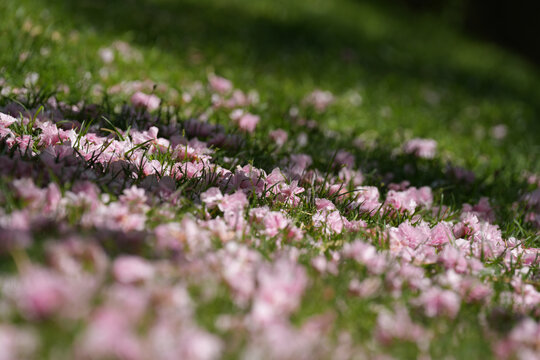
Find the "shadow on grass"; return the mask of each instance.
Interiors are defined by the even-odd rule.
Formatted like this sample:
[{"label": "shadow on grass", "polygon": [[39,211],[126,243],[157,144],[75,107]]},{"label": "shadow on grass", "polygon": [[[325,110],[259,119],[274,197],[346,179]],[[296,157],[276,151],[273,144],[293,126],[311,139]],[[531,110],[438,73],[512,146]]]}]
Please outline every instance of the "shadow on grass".
[{"label": "shadow on grass", "polygon": [[[174,53],[179,61],[189,67],[189,51],[199,51],[203,56],[205,65],[244,70],[249,76],[266,75],[297,80],[312,79],[339,87],[347,88],[361,81],[376,82],[392,74],[405,84],[436,81],[458,89],[468,96],[494,99],[512,99],[525,102],[540,110],[539,89],[530,82],[509,80],[505,75],[476,67],[469,69],[450,60],[452,53],[464,50],[452,48],[452,36],[432,23],[415,18],[415,13],[405,13],[404,9],[375,6],[366,0],[357,3],[343,2],[344,7],[328,14],[321,14],[304,10],[285,17],[253,10],[253,6],[243,6],[238,2],[157,0],[82,0],[76,1],[48,0],[47,5],[57,12],[58,19],[69,20],[76,27],[89,25],[99,32],[114,36],[129,34],[135,43],[149,47],[157,46],[165,52]],[[372,26],[360,26],[358,22],[369,21],[372,16],[380,23]],[[530,124],[539,130],[538,124]]]},{"label": "shadow on grass", "polygon": [[[477,53],[453,32],[436,24],[434,20],[422,18],[402,8],[365,1],[341,1],[327,12],[318,13],[300,1],[283,5],[262,1],[269,9],[258,9],[256,4],[239,1],[224,2],[211,0],[190,1],[182,0],[48,0],[44,1],[57,19],[68,20],[74,29],[88,27],[110,38],[124,37],[138,45],[169,54],[185,72],[202,79],[212,67],[220,74],[230,77],[237,83],[270,89],[271,107],[283,112],[283,105],[297,102],[309,88],[320,87],[339,93],[362,86],[366,90],[367,104],[364,108],[364,117],[377,117],[388,136],[398,127],[424,129],[419,135],[428,136],[435,127],[442,137],[458,128],[456,136],[468,142],[476,141],[474,133],[478,125],[488,127],[504,122],[511,130],[501,148],[499,162],[514,163],[511,152],[538,154],[538,134],[540,130],[540,85],[532,79],[526,79],[521,71],[505,70],[505,58],[492,60],[490,51]],[[354,113],[348,118],[338,114],[340,126],[366,130],[369,124]],[[425,87],[440,89],[441,102],[434,106],[427,105],[422,91]],[[378,110],[387,105],[399,108],[392,119],[381,118]],[[474,111],[483,106],[482,119],[464,115],[467,106]],[[268,114],[275,118],[280,116],[269,109]],[[532,154],[527,161],[535,161]]]},{"label": "shadow on grass", "polygon": [[[121,128],[147,129],[151,126],[158,126],[160,135],[167,138],[174,134],[184,134],[188,139],[197,138],[212,144],[216,138],[228,138],[233,141],[224,141],[214,147],[216,163],[234,172],[237,164],[242,166],[250,163],[270,174],[274,168],[287,166],[291,153],[306,153],[314,160],[312,168],[320,171],[323,176],[337,177],[339,169],[332,164],[337,151],[345,149],[354,156],[356,165],[364,175],[364,185],[377,186],[384,195],[390,188],[390,184],[398,184],[404,181],[415,187],[430,186],[435,193],[436,205],[448,205],[452,212],[460,209],[463,203],[475,204],[481,197],[488,196],[498,215],[498,222],[506,236],[519,236],[530,239],[534,229],[524,223],[524,216],[511,207],[518,200],[526,186],[525,179],[518,174],[502,171],[492,174],[481,174],[472,180],[461,178],[452,171],[452,163],[443,163],[441,159],[424,159],[406,154],[401,154],[388,144],[382,143],[366,147],[354,146],[354,134],[333,134],[317,127],[309,129],[295,124],[291,118],[290,136],[295,137],[302,133],[309,137],[308,145],[278,150],[271,140],[261,134],[247,135],[240,133],[236,127],[211,125],[212,129],[207,135],[198,135],[200,126],[194,126],[194,119],[180,118],[179,125],[170,125],[169,119],[174,113],[160,113],[155,116],[126,107],[119,113],[114,110],[113,104],[106,102],[100,105],[91,104],[77,112],[67,109],[59,119],[67,119],[60,126],[66,129],[79,128],[83,122],[93,118],[93,123],[100,130],[99,136],[106,136],[117,132],[113,124]],[[2,176],[21,178],[31,175],[38,179],[42,187],[53,181],[66,185],[72,184],[86,176],[108,193],[119,195],[126,188],[133,184],[157,191],[161,189],[157,184],[158,175],[145,176],[142,168],[128,162],[102,163],[97,160],[99,153],[92,155],[88,161],[70,147],[58,146],[37,157],[20,162],[16,151],[0,145],[0,155],[5,165],[1,172]],[[202,180],[192,181],[186,176],[177,179],[171,190],[181,190],[197,194],[216,184],[214,174]],[[332,197],[324,187],[316,185],[315,197]],[[12,103],[7,108],[0,108],[4,113],[9,107],[11,115],[15,116],[24,109]],[[0,97],[0,106],[10,101]],[[538,236],[532,238],[533,243],[538,241]],[[26,116],[33,116],[34,108]],[[239,160],[231,163],[226,158]],[[37,103],[33,101],[25,105]]]},{"label": "shadow on grass", "polygon": [[[127,36],[136,44],[172,54],[184,68],[205,73],[210,66],[239,82],[253,82],[259,77],[271,78],[277,83],[286,80],[309,86],[325,86],[335,91],[343,91],[355,86],[360,82],[383,99],[387,90],[394,96],[425,83],[441,85],[469,99],[470,103],[486,100],[495,103],[506,101],[525,104],[535,113],[526,118],[526,131],[519,133],[521,141],[534,145],[540,132],[540,105],[539,88],[530,80],[525,80],[480,67],[463,65],[452,56],[453,52],[463,50],[451,48],[456,44],[454,37],[428,21],[415,18],[415,14],[368,2],[343,2],[343,8],[337,8],[328,13],[318,13],[307,9],[293,10],[282,17],[277,5],[269,12],[256,10],[256,6],[238,2],[151,0],[47,0],[46,3],[56,19],[68,21],[75,28],[90,26],[99,33],[112,37]],[[368,153],[355,150],[357,159],[364,164],[377,164],[379,174],[394,173],[393,181],[412,180],[412,185],[430,185],[447,177],[444,164],[392,157],[392,149],[381,148]],[[468,188],[459,183],[447,183],[445,189],[446,193],[457,202],[485,195],[493,198],[502,206],[509,206],[517,197],[522,184],[517,174],[489,175],[475,187]],[[331,139],[319,133],[315,139],[322,148],[350,148],[350,138]],[[249,156],[257,162],[264,163],[266,155],[263,149],[253,148]],[[380,90],[382,80],[387,85],[395,85],[395,89]],[[193,54],[201,54],[199,62],[193,60]],[[362,25],[373,19],[376,25]],[[405,162],[412,163],[405,172]],[[442,121],[451,122],[451,115]],[[449,107],[462,105],[457,101]]]}]

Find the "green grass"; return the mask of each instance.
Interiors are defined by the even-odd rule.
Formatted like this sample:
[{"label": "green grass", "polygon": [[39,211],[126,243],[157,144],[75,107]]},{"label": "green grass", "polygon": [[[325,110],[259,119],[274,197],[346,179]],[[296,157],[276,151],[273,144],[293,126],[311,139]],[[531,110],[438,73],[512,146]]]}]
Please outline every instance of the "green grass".
[{"label": "green grass", "polygon": [[[0,25],[5,38],[0,44],[0,60],[3,76],[11,86],[21,86],[29,72],[39,73],[38,85],[52,90],[63,83],[69,86],[68,102],[99,101],[105,89],[122,81],[145,80],[166,84],[179,90],[205,78],[210,71],[231,78],[240,89],[257,89],[263,102],[262,125],[268,128],[289,126],[284,114],[315,87],[334,92],[338,101],[327,113],[312,116],[328,128],[344,133],[377,139],[387,145],[395,145],[410,137],[431,137],[438,141],[442,158],[473,169],[483,178],[495,183],[506,177],[505,182],[492,191],[495,198],[517,186],[522,170],[538,172],[540,168],[539,151],[540,78],[536,70],[520,59],[492,46],[469,39],[440,19],[370,2],[348,1],[231,1],[113,0],[51,1],[23,0],[3,2],[0,8],[6,20]],[[98,55],[99,49],[110,46],[116,40],[126,41],[142,54],[142,61],[125,61],[118,57],[111,65],[105,65]],[[490,135],[491,127],[504,123],[510,131],[504,140],[495,140]],[[100,77],[100,69],[107,69],[107,78]]]},{"label": "green grass", "polygon": [[[498,222],[504,233],[526,239],[526,244],[540,246],[540,240],[536,232],[511,210],[511,205],[527,189],[521,173],[540,171],[540,77],[536,69],[519,58],[493,46],[472,39],[441,19],[370,1],[274,0],[198,0],[186,1],[164,0],[4,0],[0,5],[3,20],[0,24],[0,72],[6,86],[21,87],[30,72],[40,74],[36,86],[46,92],[67,84],[70,92],[56,94],[68,102],[103,103],[103,90],[124,81],[149,80],[181,91],[213,72],[231,79],[241,90],[258,90],[262,102],[254,111],[261,116],[262,132],[248,142],[240,154],[223,152],[215,157],[234,155],[268,171],[284,153],[268,154],[270,143],[264,135],[268,130],[283,127],[295,134],[308,130],[311,143],[300,151],[313,155],[317,168],[327,169],[335,149],[347,148],[353,151],[370,184],[380,185],[386,174],[392,173],[396,182],[407,179],[415,186],[430,185],[436,189],[438,201],[458,210],[463,202],[475,203],[481,196],[490,196],[498,212]],[[338,327],[349,330],[359,339],[369,335],[375,315],[359,300],[346,298],[349,276],[364,270],[355,268],[341,273],[337,278],[315,278],[297,322],[325,308],[336,309]],[[440,359],[448,351],[458,358],[481,357],[484,345],[473,307],[463,309],[469,326],[462,332],[459,324],[446,324],[448,339],[438,339],[440,346],[433,356]],[[311,113],[312,118],[321,124],[321,129],[306,130],[292,124],[287,112],[315,88],[330,90],[337,100],[325,113]],[[438,140],[440,155],[434,160],[419,160],[409,156],[394,156],[392,150],[411,137],[428,137]],[[126,41],[143,56],[140,61],[117,58],[111,64],[105,65],[97,53],[117,40]],[[212,327],[213,316],[231,308],[230,299],[216,298],[203,305],[196,312],[205,326]],[[479,179],[471,185],[457,183],[444,174],[447,161],[473,169]],[[357,136],[377,142],[372,150],[352,149],[351,144]],[[499,123],[508,126],[508,135],[502,140],[494,139],[489,132]],[[395,356],[414,357],[416,351],[397,345]],[[125,95],[110,95],[105,103],[115,105],[127,100]],[[304,204],[293,216],[301,222],[303,211],[313,209],[313,204]],[[115,113],[110,119],[118,126],[123,127],[121,114]],[[334,289],[334,295],[324,299],[325,287]],[[170,105],[183,106],[179,100],[170,98]],[[375,219],[382,227],[387,219]],[[222,121],[219,112],[212,121]],[[323,129],[335,130],[335,136]]]},{"label": "green grass", "polygon": [[[438,140],[445,155],[459,159],[469,165],[491,170],[502,168],[538,170],[538,147],[540,88],[537,71],[521,60],[491,46],[471,40],[435,18],[368,2],[348,1],[226,1],[154,1],[84,0],[75,2],[54,0],[4,1],[0,8],[6,20],[1,24],[5,39],[1,45],[0,59],[7,81],[20,86],[28,72],[40,73],[39,85],[68,84],[71,90],[68,98],[74,101],[89,97],[92,84],[112,85],[125,80],[150,80],[180,89],[212,71],[232,79],[238,87],[257,90],[268,107],[263,116],[265,124],[283,124],[282,114],[315,87],[331,90],[340,98],[327,114],[316,119],[337,130],[357,133],[373,131],[389,140],[406,136],[429,136]],[[143,54],[142,62],[118,61],[109,66],[110,78],[100,79],[99,70],[104,66],[97,51],[118,39],[127,41]],[[510,133],[503,142],[490,139],[490,127],[506,123]],[[362,98],[362,105],[352,106],[349,100],[356,91]],[[29,33],[21,31],[28,20],[32,23]],[[39,53],[44,47],[51,51],[46,58]],[[29,59],[20,62],[19,55],[26,51]],[[56,30],[63,40],[50,40]]]}]

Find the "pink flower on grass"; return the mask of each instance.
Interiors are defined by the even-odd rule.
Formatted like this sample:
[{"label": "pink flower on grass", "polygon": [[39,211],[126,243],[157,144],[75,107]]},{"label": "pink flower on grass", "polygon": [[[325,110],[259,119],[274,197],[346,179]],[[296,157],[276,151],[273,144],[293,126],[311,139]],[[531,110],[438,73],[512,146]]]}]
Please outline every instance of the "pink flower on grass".
[{"label": "pink flower on grass", "polygon": [[493,291],[491,287],[477,280],[469,278],[461,282],[459,291],[464,300],[468,302],[482,302],[489,298],[492,295]]},{"label": "pink flower on grass", "polygon": [[109,64],[113,62],[115,57],[115,55],[113,49],[109,48],[102,48],[100,49],[99,49],[98,53],[101,59],[104,63]]},{"label": "pink flower on grass", "polygon": [[444,315],[454,319],[459,311],[461,303],[460,297],[454,292],[450,290],[442,290],[442,289],[433,287],[422,293],[418,299],[419,304],[424,307],[425,312],[428,317],[432,317]]},{"label": "pink flower on grass", "polygon": [[403,146],[403,151],[408,154],[412,154],[418,157],[423,158],[430,159],[434,158],[436,153],[437,143],[435,140],[431,139],[414,138],[406,142]]},{"label": "pink flower on grass", "polygon": [[375,336],[378,341],[384,344],[389,344],[396,340],[399,341],[409,341],[418,343],[422,341],[426,341],[426,331],[419,325],[413,323],[406,309],[402,307],[398,307],[393,314],[387,310],[380,311],[376,323]]},{"label": "pink flower on grass", "polygon": [[290,157],[290,168],[292,173],[298,174],[302,174],[313,162],[312,157],[306,154],[292,154]]},{"label": "pink flower on grass", "polygon": [[367,268],[370,273],[377,274],[381,274],[387,266],[387,261],[384,255],[378,252],[376,248],[373,245],[357,240],[351,243],[346,243],[343,248],[343,256],[346,258],[351,258],[363,265]]},{"label": "pink flower on grass", "polygon": [[390,244],[390,249],[396,251],[404,247],[408,247],[414,249],[419,246],[428,242],[431,232],[428,225],[423,222],[414,227],[407,219],[406,221],[400,224],[397,228],[393,227],[388,229],[388,232]]},{"label": "pink flower on grass", "polygon": [[462,209],[463,213],[470,213],[475,215],[481,220],[487,221],[491,223],[495,222],[495,215],[494,211],[489,202],[489,198],[485,197],[481,197],[476,205],[472,206],[466,203],[464,204]]},{"label": "pink flower on grass", "polygon": [[50,183],[45,191],[45,199],[44,210],[48,213],[53,214],[61,209],[59,207],[62,197],[60,189],[56,183]]},{"label": "pink flower on grass", "polygon": [[464,253],[450,244],[447,244],[439,254],[438,257],[438,261],[442,263],[447,269],[454,269],[458,273],[465,273],[468,268],[468,263]]},{"label": "pink flower on grass", "polygon": [[150,111],[158,109],[160,105],[161,101],[156,95],[151,94],[151,95],[138,91],[131,98],[131,103],[136,107],[141,108],[145,108]]},{"label": "pink flower on grass", "polygon": [[38,208],[43,202],[45,198],[45,190],[41,189],[35,185],[33,179],[29,178],[23,178],[19,179],[13,180],[12,185],[16,197],[22,200],[27,203],[30,207],[34,208]]},{"label": "pink flower on grass", "polygon": [[344,226],[347,231],[353,232],[357,232],[361,230],[362,229],[367,228],[367,223],[363,220],[356,220],[350,221],[345,218],[343,218]]},{"label": "pink flower on grass", "polygon": [[205,164],[198,162],[191,162],[189,161],[184,163],[176,163],[171,171],[176,179],[180,179],[186,177],[190,179],[195,177],[200,176],[205,169]]},{"label": "pink flower on grass", "polygon": [[382,203],[379,200],[379,192],[378,188],[371,186],[362,186],[355,189],[356,194],[356,198],[354,202],[350,206],[354,208],[358,208],[362,212],[366,212],[372,214],[381,207]]},{"label": "pink flower on grass", "polygon": [[359,170],[353,170],[349,168],[345,167],[344,167],[339,171],[338,178],[343,181],[343,183],[347,184],[351,183],[354,186],[359,186],[363,183],[364,179],[364,177],[361,171]]},{"label": "pink flower on grass", "polygon": [[314,107],[319,113],[325,111],[328,106],[334,102],[334,97],[332,93],[328,91],[315,90],[309,94],[304,98],[303,102]]},{"label": "pink flower on grass", "polygon": [[338,267],[339,255],[329,261],[324,255],[319,255],[311,260],[311,264],[319,273],[323,274],[327,272],[337,276],[338,273]]},{"label": "pink flower on grass", "polygon": [[76,142],[77,135],[74,130],[67,130],[59,129],[56,125],[49,122],[45,122],[38,126],[42,131],[39,137],[40,139],[39,144],[47,146],[54,145],[69,142],[72,144]]},{"label": "pink flower on grass", "polygon": [[431,229],[429,244],[435,246],[442,245],[454,240],[454,238],[451,225],[443,222],[441,222]]},{"label": "pink flower on grass", "polygon": [[223,103],[223,104],[226,108],[245,107],[249,105],[250,104],[250,100],[243,91],[237,89],[235,90],[234,90],[230,98]]},{"label": "pink flower on grass", "polygon": [[129,322],[121,311],[116,309],[101,308],[91,318],[85,330],[82,334],[77,345],[76,352],[79,355],[75,358],[86,359],[97,359],[116,358],[128,360],[138,360],[144,358],[142,344],[131,328]]},{"label": "pink flower on grass", "polygon": [[297,309],[308,281],[306,273],[303,267],[288,259],[284,258],[280,258],[273,263],[262,266],[258,272],[257,277],[259,286],[256,292],[252,312],[253,319],[257,325],[269,324],[278,321],[283,317],[287,316]]},{"label": "pink flower on grass", "polygon": [[538,348],[540,340],[540,324],[528,316],[515,326],[507,337],[501,340],[493,346],[493,350],[496,356],[501,359],[537,360],[538,356]]},{"label": "pink flower on grass", "polygon": [[508,129],[506,125],[502,124],[499,124],[491,128],[491,135],[494,139],[498,140],[502,140],[503,139],[507,136],[508,132]]},{"label": "pink flower on grass", "polygon": [[344,167],[351,168],[354,166],[355,162],[355,156],[350,153],[344,150],[339,150],[336,154],[335,158],[334,159],[334,164],[338,166],[342,166]]},{"label": "pink flower on grass", "polygon": [[223,196],[219,188],[214,187],[210,188],[206,191],[202,193],[201,192],[200,198],[202,202],[206,204],[209,209],[211,209],[217,206],[223,198]]},{"label": "pink flower on grass", "polygon": [[[8,140],[8,138],[12,145],[13,143],[13,137],[15,136],[13,132],[8,128],[5,128],[0,126],[0,139],[4,139]],[[12,146],[11,144],[10,146]]]},{"label": "pink flower on grass", "polygon": [[248,201],[246,196],[242,191],[238,191],[231,195],[225,195],[221,200],[218,205],[219,209],[224,212],[236,212],[243,211],[248,204]]},{"label": "pink flower on grass", "polygon": [[371,277],[367,278],[361,282],[357,279],[352,279],[349,284],[349,292],[355,295],[360,297],[367,298],[372,296],[377,293],[380,289],[382,284],[380,277]]},{"label": "pink flower on grass", "polygon": [[265,207],[257,207],[250,209],[249,213],[250,219],[253,223],[255,223],[262,224],[267,215],[271,212],[267,206],[263,206]]},{"label": "pink flower on grass", "polygon": [[14,138],[15,139],[9,139],[7,142],[8,147],[13,147],[14,145],[18,145],[19,149],[19,151],[23,154],[28,154],[26,153],[35,154],[32,150],[33,145],[34,141],[31,135],[22,135],[22,136]]},{"label": "pink flower on grass", "polygon": [[[141,231],[143,230],[146,222],[146,215],[143,213],[138,213],[129,208],[128,206],[119,202],[114,202],[106,206],[100,206],[94,216],[88,219],[96,226],[113,230],[121,230],[125,232],[134,230]],[[146,208],[141,207],[136,210],[146,211]]]},{"label": "pink flower on grass", "polygon": [[220,359],[223,345],[219,338],[203,330],[193,327],[189,327],[180,332],[178,340],[178,355],[177,359],[196,360],[207,360]]},{"label": "pink flower on grass", "polygon": [[17,121],[18,120],[10,115],[0,112],[0,126],[6,128],[7,128]]},{"label": "pink flower on grass", "polygon": [[321,211],[317,211],[312,217],[314,225],[317,227],[324,228],[326,233],[329,234],[333,233],[340,234],[345,226],[344,220],[345,220],[337,210],[332,211],[328,212],[328,211],[323,210]]},{"label": "pink flower on grass", "polygon": [[0,324],[0,360],[9,360],[28,359],[35,358],[35,352],[38,347],[38,339],[33,332],[32,332],[18,328],[12,325],[4,324]]},{"label": "pink flower on grass", "polygon": [[190,360],[211,360],[221,358],[223,345],[222,341],[216,336],[203,330],[192,324],[193,320],[189,319],[184,323],[173,316],[162,316],[150,327],[146,340],[148,355],[143,357],[145,359],[149,358],[163,360],[171,360],[175,359]]},{"label": "pink flower on grass", "polygon": [[317,210],[324,211],[331,211],[336,210],[336,207],[335,206],[330,200],[322,198],[316,198],[315,201],[316,206]]},{"label": "pink flower on grass", "polygon": [[31,269],[21,277],[21,282],[17,289],[18,306],[19,306],[23,315],[30,318],[45,318],[60,310],[66,305],[70,298],[70,290],[68,285],[65,280],[57,274],[44,269],[35,268],[37,269]]},{"label": "pink flower on grass", "polygon": [[254,293],[256,288],[256,271],[261,258],[259,253],[250,249],[244,245],[240,245],[236,243],[231,242],[218,254],[221,261],[222,269],[221,274],[227,284],[234,292],[235,300],[242,306],[247,305]]},{"label": "pink flower on grass", "polygon": [[256,127],[260,120],[260,116],[251,114],[252,113],[245,113],[237,120],[239,128],[249,133],[253,133],[254,132]]},{"label": "pink flower on grass", "polygon": [[274,168],[270,174],[266,177],[267,188],[273,193],[275,194],[279,193],[279,186],[280,184],[285,182],[286,180],[282,172],[279,168]]},{"label": "pink flower on grass", "polygon": [[429,207],[432,205],[433,199],[432,191],[430,187],[424,186],[425,187],[418,188],[412,187],[404,191],[398,191],[390,190],[387,194],[385,204],[393,209],[403,212],[408,211],[406,212],[412,213],[418,206]]},{"label": "pink flower on grass", "polygon": [[282,320],[269,324],[261,331],[256,333],[248,345],[242,357],[245,359],[268,359],[285,360],[296,359],[301,360],[325,358],[330,358],[327,352],[327,345],[326,336],[332,325],[332,316],[328,314],[324,314],[309,319],[299,328],[290,324],[287,320]]},{"label": "pink flower on grass", "polygon": [[334,196],[338,199],[340,200],[347,196],[347,192],[348,194],[347,188],[343,185],[345,184],[333,184],[328,186],[328,192],[329,196]]},{"label": "pink flower on grass", "polygon": [[264,233],[268,236],[272,237],[278,235],[280,231],[286,228],[289,224],[288,219],[280,212],[276,211],[272,211],[267,214],[264,219],[264,224],[265,228]]},{"label": "pink flower on grass", "polygon": [[230,92],[233,88],[233,85],[231,81],[225,78],[215,75],[214,76],[213,74],[208,76],[209,83],[212,90],[219,93],[226,93]]},{"label": "pink flower on grass", "polygon": [[141,188],[137,188],[136,186],[132,186],[131,188],[125,189],[119,199],[122,203],[131,205],[132,206],[141,206],[146,204],[147,198],[146,193],[145,195],[145,190]]},{"label": "pink flower on grass", "polygon": [[238,191],[231,195],[225,195],[218,205],[219,209],[224,212],[223,217],[228,226],[233,230],[238,231],[247,230],[247,224],[243,212],[248,204],[247,196],[242,191]]},{"label": "pink flower on grass", "polygon": [[278,130],[271,131],[269,134],[271,140],[275,142],[278,147],[279,147],[283,146],[286,142],[288,138],[288,135],[286,131],[282,129],[276,129]]},{"label": "pink flower on grass", "polygon": [[137,256],[121,256],[114,261],[113,268],[113,273],[114,277],[118,282],[128,284],[141,282],[153,278],[155,271],[154,267],[144,259]]},{"label": "pink flower on grass", "polygon": [[277,197],[279,201],[284,202],[292,206],[298,206],[301,200],[298,194],[304,193],[305,188],[298,186],[298,182],[299,181],[295,180],[288,184],[281,183],[279,189],[278,197]]},{"label": "pink flower on grass", "polygon": [[537,189],[533,191],[524,195],[523,199],[529,208],[538,208],[540,211],[540,189]]}]

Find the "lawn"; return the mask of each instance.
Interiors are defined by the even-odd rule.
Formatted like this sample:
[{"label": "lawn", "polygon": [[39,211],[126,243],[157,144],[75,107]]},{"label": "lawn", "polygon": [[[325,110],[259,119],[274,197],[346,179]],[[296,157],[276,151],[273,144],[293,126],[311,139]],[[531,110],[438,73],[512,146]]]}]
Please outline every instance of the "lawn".
[{"label": "lawn", "polygon": [[323,0],[192,0],[6,0],[0,3],[0,165],[0,310],[0,339],[8,359],[35,358],[65,359],[362,358],[535,358],[539,354],[540,139],[540,76],[536,68],[519,57],[461,32],[458,16],[441,17],[378,1]]}]

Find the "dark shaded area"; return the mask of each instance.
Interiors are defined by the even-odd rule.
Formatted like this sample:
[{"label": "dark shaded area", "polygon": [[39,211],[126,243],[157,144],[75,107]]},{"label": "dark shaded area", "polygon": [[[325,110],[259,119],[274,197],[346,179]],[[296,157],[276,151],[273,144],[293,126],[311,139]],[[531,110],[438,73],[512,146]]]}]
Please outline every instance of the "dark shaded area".
[{"label": "dark shaded area", "polygon": [[[488,99],[495,102],[505,100],[524,102],[535,108],[536,115],[540,113],[540,95],[532,83],[518,82],[489,70],[454,66],[447,58],[454,50],[445,45],[423,52],[423,44],[445,43],[444,35],[417,20],[413,29],[409,24],[415,13],[401,13],[404,9],[390,7],[384,10],[400,23],[392,33],[377,37],[363,32],[353,23],[310,13],[292,21],[282,21],[250,13],[238,6],[213,6],[196,2],[178,1],[114,0],[82,0],[78,1],[50,0],[51,9],[59,12],[60,16],[69,14],[68,20],[77,26],[91,26],[98,32],[112,36],[130,34],[134,42],[147,47],[155,46],[178,56],[178,61],[194,71],[208,71],[190,62],[194,54],[201,57],[203,64],[215,66],[217,70],[230,68],[245,69],[245,80],[249,81],[255,76],[270,76],[277,80],[290,79],[302,83],[309,79],[318,87],[320,83],[331,84],[338,91],[347,89],[361,81],[371,88],[377,88],[383,79],[395,86],[395,91],[405,91],[418,84],[435,82],[465,95],[473,101]],[[540,132],[540,123],[535,121],[527,125],[532,134]]]},{"label": "dark shaded area", "polygon": [[540,65],[540,3],[536,1],[475,0],[470,2],[467,9],[466,28],[480,35],[508,48],[519,52],[535,62],[536,65]]},{"label": "dark shaded area", "polygon": [[506,1],[502,0],[390,0],[388,2],[404,3],[411,9],[417,11],[426,11],[434,13],[440,16],[444,14],[461,18],[457,21],[462,22],[464,29],[471,34],[518,53],[525,57],[537,66],[540,66],[540,2],[531,0]]}]

